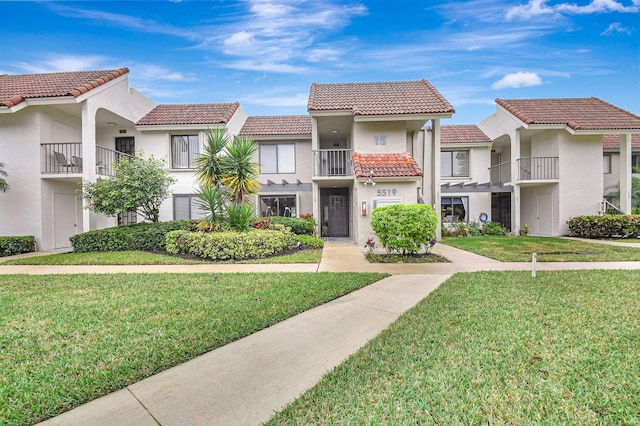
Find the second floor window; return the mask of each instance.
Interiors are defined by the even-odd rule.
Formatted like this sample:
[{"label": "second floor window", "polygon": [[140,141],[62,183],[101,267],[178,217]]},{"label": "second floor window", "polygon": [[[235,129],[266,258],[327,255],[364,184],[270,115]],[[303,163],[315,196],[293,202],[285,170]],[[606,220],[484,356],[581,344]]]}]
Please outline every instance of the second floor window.
[{"label": "second floor window", "polygon": [[260,172],[263,174],[290,173],[295,173],[295,144],[260,144]]},{"label": "second floor window", "polygon": [[603,173],[606,174],[610,174],[611,172],[611,155],[607,154],[604,154],[603,157]]},{"label": "second floor window", "polygon": [[198,135],[173,135],[171,139],[171,167],[175,169],[189,169],[195,167],[194,162],[199,153],[199,140]]},{"label": "second floor window", "polygon": [[441,177],[469,177],[469,166],[468,162],[469,155],[469,151],[443,151],[441,154]]}]

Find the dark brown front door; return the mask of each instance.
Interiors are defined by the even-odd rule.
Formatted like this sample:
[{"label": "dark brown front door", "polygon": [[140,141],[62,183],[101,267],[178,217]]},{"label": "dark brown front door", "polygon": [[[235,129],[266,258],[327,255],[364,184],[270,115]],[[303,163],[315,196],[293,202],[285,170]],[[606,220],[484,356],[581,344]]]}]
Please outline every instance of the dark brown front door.
[{"label": "dark brown front door", "polygon": [[116,151],[131,155],[131,156],[135,155],[135,141],[134,137],[115,137],[115,149]]},{"label": "dark brown front door", "polygon": [[349,237],[349,192],[348,188],[321,189],[321,201],[323,233],[326,237]]}]

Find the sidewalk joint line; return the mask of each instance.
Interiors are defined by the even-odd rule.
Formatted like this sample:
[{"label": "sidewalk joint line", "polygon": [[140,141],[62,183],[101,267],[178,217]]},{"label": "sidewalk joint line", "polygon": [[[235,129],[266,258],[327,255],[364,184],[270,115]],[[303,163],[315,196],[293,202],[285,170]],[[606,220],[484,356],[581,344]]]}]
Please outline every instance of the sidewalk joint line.
[{"label": "sidewalk joint line", "polygon": [[155,417],[145,405],[132,391],[129,385],[126,388],[127,390],[131,395],[142,407],[154,421],[157,425],[162,426],[162,425],[159,420]]}]

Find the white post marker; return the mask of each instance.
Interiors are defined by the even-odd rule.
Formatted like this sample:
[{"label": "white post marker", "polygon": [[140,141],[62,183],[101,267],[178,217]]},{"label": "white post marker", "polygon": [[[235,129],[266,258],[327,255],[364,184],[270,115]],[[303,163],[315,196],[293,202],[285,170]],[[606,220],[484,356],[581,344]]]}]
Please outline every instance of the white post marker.
[{"label": "white post marker", "polygon": [[534,252],[532,255],[532,278],[536,278],[536,269],[537,253]]}]

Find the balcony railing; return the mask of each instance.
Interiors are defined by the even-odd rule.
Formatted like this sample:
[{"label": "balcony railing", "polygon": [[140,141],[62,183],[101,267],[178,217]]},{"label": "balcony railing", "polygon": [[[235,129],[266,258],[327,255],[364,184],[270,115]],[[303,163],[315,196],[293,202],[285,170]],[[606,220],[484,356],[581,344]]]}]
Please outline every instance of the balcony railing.
[{"label": "balcony railing", "polygon": [[82,155],[82,144],[79,142],[75,143],[47,143],[41,144],[41,173],[46,174],[77,174],[82,173],[83,168]]},{"label": "balcony railing", "polygon": [[518,159],[519,180],[553,180],[558,179],[558,157],[526,157]]},{"label": "balcony railing", "polygon": [[[82,153],[82,143],[78,142],[73,142],[69,143],[47,143],[41,144],[41,174],[82,174],[84,164]],[[130,158],[133,156],[121,152],[98,146],[96,146],[96,174],[109,176],[114,174],[114,166],[122,156]]]},{"label": "balcony railing", "polygon": [[99,146],[96,146],[96,173],[99,175],[104,175],[109,176],[114,175],[114,167],[121,158],[132,158],[131,155],[110,149]]},{"label": "balcony railing", "polygon": [[511,162],[506,162],[492,166],[489,168],[490,172],[490,179],[491,183],[505,183],[511,181]]},{"label": "balcony railing", "polygon": [[349,149],[338,149],[336,150],[318,150],[313,152],[314,162],[313,176],[329,177],[336,176],[351,176],[354,174],[351,157],[353,150]]}]

